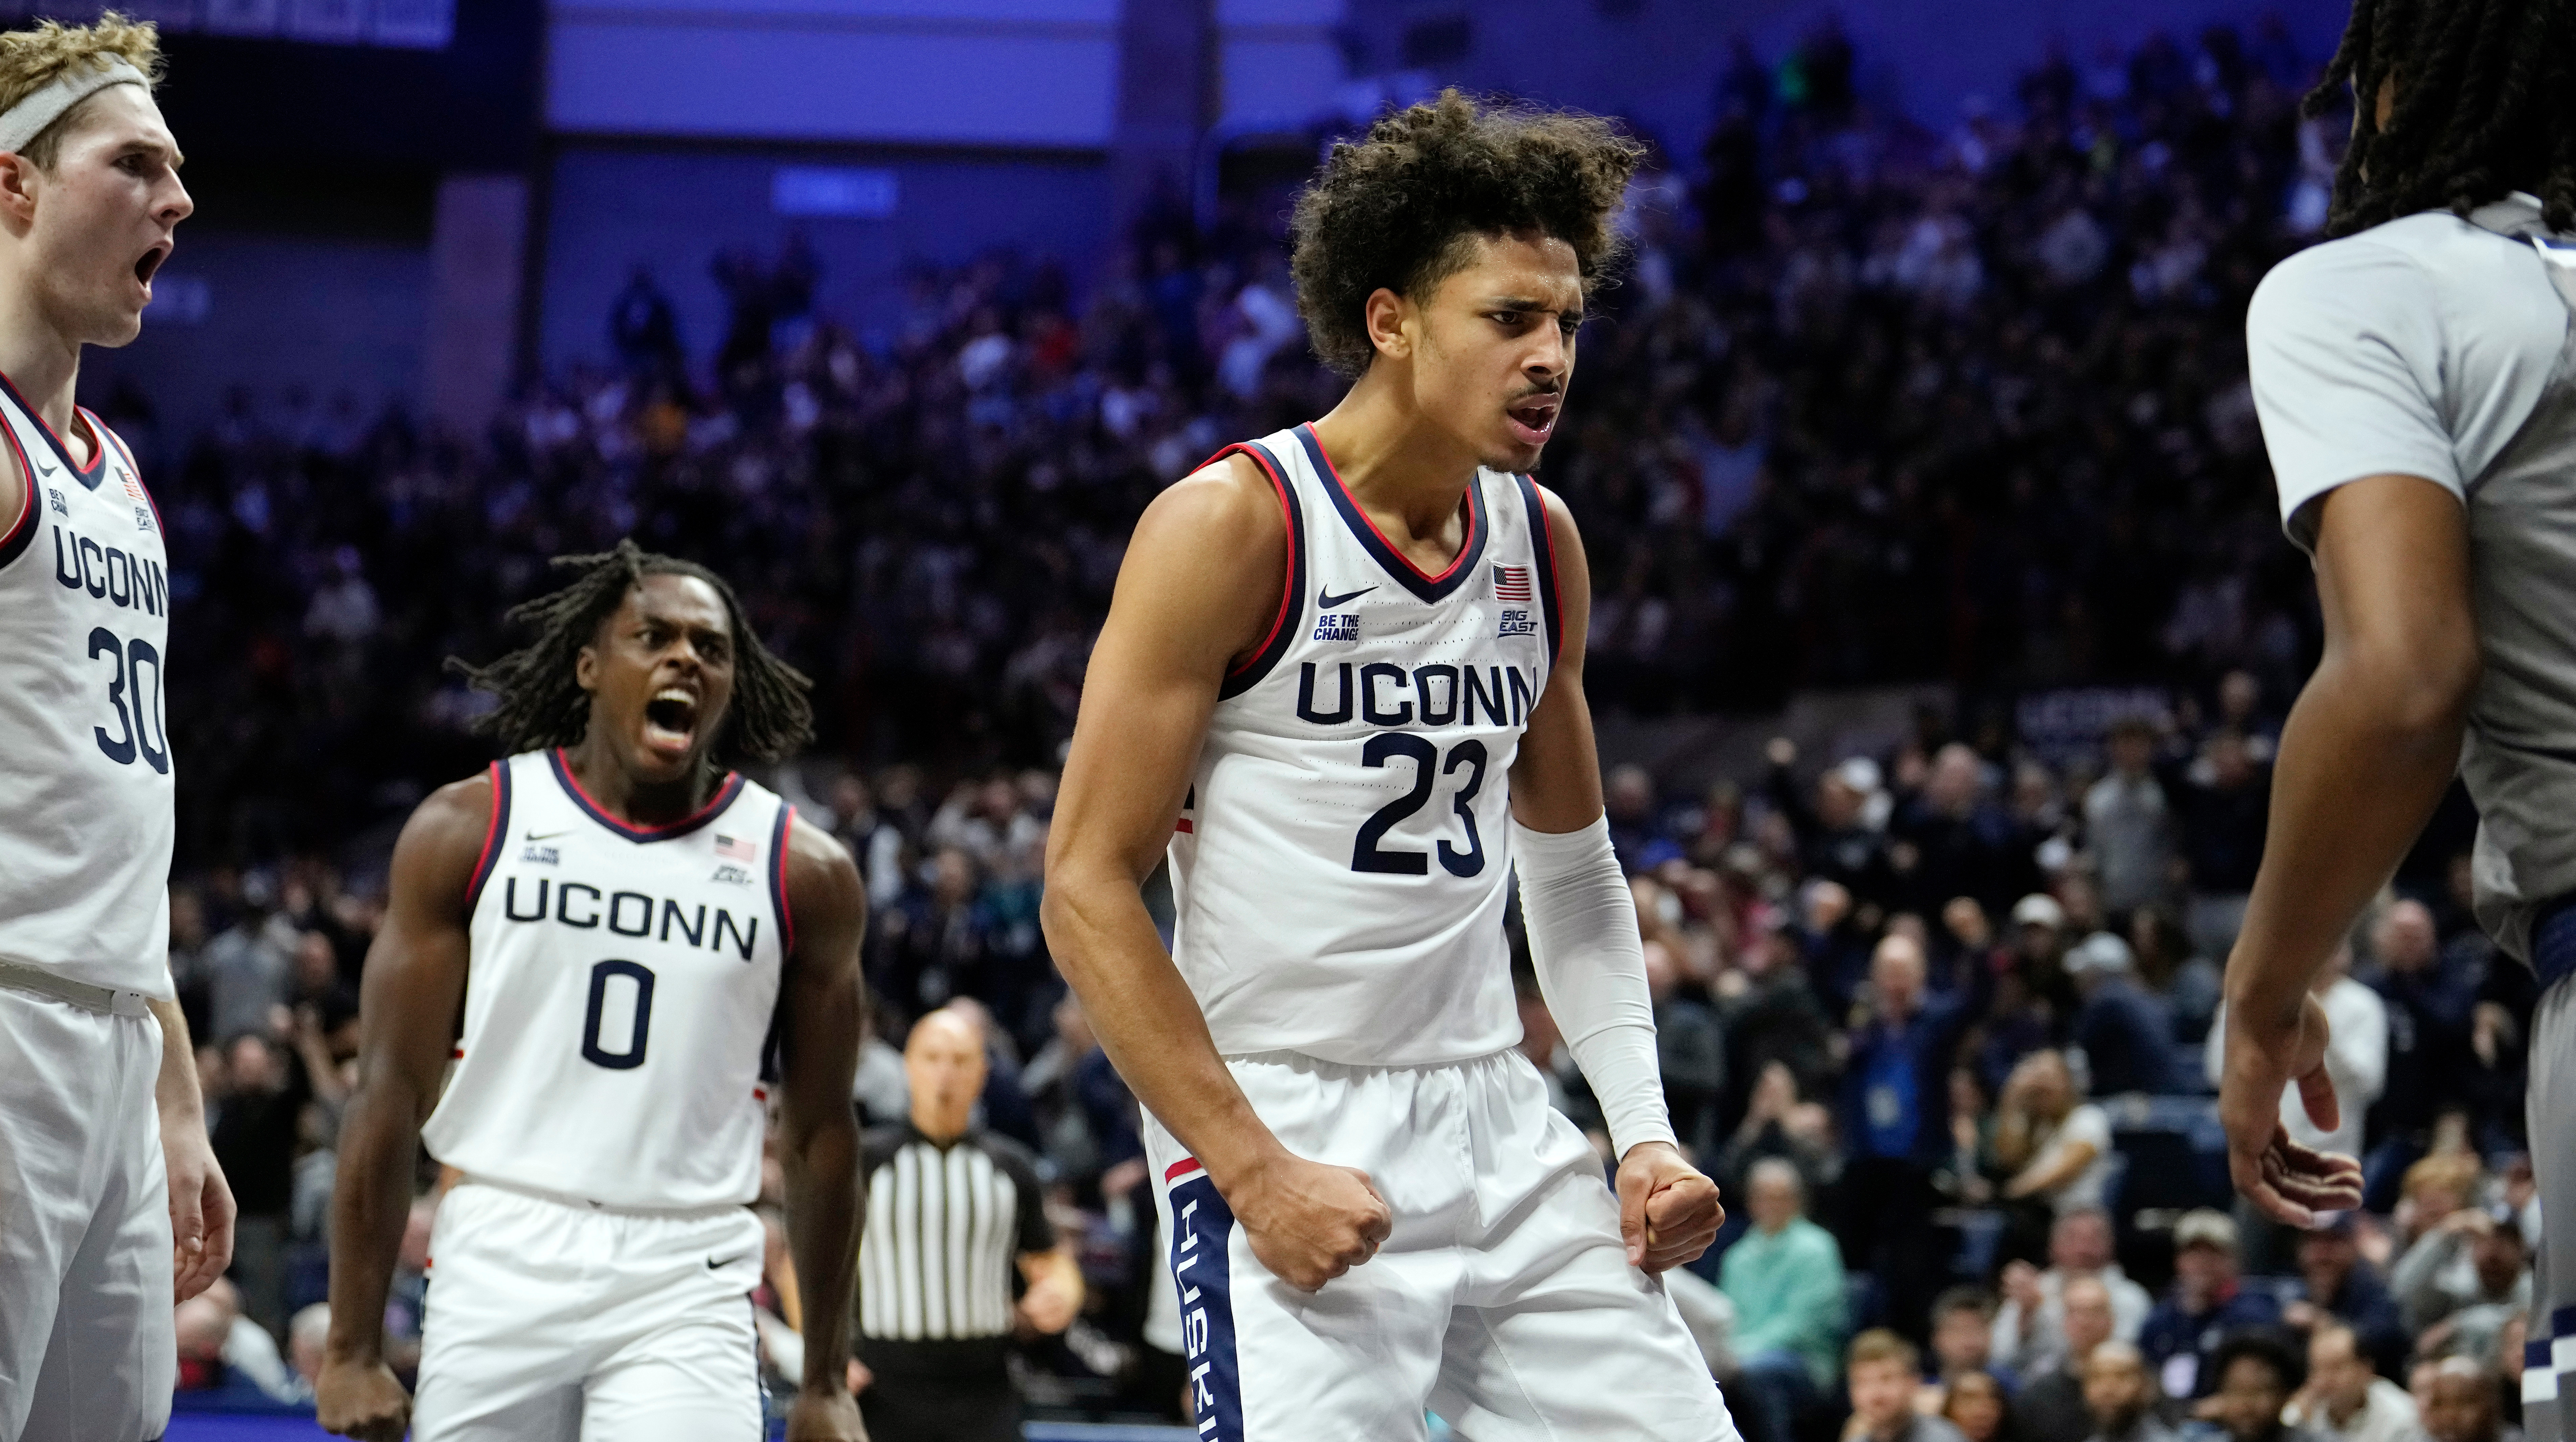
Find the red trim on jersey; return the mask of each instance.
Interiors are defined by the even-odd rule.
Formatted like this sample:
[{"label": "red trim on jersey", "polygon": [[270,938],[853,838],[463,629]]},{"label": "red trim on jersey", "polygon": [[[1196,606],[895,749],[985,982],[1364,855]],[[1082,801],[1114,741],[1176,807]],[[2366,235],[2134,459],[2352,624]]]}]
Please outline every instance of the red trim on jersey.
[{"label": "red trim on jersey", "polygon": [[765,1086],[756,1086],[752,1089],[752,1096],[756,1101],[765,1102],[768,1098],[768,1092]]},{"label": "red trim on jersey", "polygon": [[[97,443],[97,432],[92,432],[93,452],[89,465],[83,466],[74,460],[68,447],[36,408],[28,402],[5,372],[0,372],[0,388],[39,429],[51,443],[65,464],[85,480],[98,472],[104,461],[105,446]],[[81,411],[75,406],[75,418]]]},{"label": "red trim on jersey", "polygon": [[19,517],[5,533],[0,533],[0,565],[5,565],[31,542],[33,521],[37,511],[36,495],[38,476],[13,427],[0,420],[0,437],[4,437],[25,483],[25,504]]},{"label": "red trim on jersey", "polygon": [[728,772],[713,796],[698,811],[681,820],[659,826],[639,826],[612,815],[585,791],[570,765],[568,748],[557,748],[547,754],[552,771],[569,796],[596,821],[629,840],[640,842],[668,840],[695,830],[711,822],[741,793],[745,783],[738,773]]},{"label": "red trim on jersey", "polygon": [[1461,501],[1469,510],[1468,531],[1450,565],[1436,575],[1425,572],[1408,556],[1388,539],[1342,480],[1318,433],[1308,424],[1303,428],[1312,439],[1315,453],[1324,458],[1328,475],[1332,482],[1351,503],[1350,510],[1366,525],[1392,557],[1427,584],[1438,584],[1452,578],[1479,548],[1474,544],[1477,509],[1472,502]]},{"label": "red trim on jersey", "polygon": [[452,1048],[451,1055],[452,1059],[462,1059],[466,1053],[460,1045]]},{"label": "red trim on jersey", "polygon": [[510,797],[510,784],[506,761],[494,761],[487,770],[492,786],[491,809],[485,837],[469,882],[465,903],[469,919],[497,863],[498,845],[506,828]]},{"label": "red trim on jersey", "polygon": [[1271,483],[1279,503],[1290,553],[1283,575],[1281,601],[1270,628],[1244,661],[1227,669],[1227,677],[1239,675],[1259,664],[1288,621],[1302,589],[1295,551],[1303,543],[1297,517],[1292,507],[1287,481],[1268,464],[1261,452],[1246,444],[1239,443],[1221,450],[1199,469],[1237,453],[1250,457]]},{"label": "red trim on jersey", "polygon": [[1194,823],[1192,819],[1184,817],[1177,820],[1175,828],[1176,833],[1189,834],[1194,834]]},{"label": "red trim on jersey", "polygon": [[1548,617],[1551,631],[1550,663],[1561,652],[1563,625],[1562,619],[1563,591],[1553,540],[1552,518],[1546,503],[1546,493],[1538,489],[1534,480],[1530,480],[1531,494],[1539,500],[1539,542],[1544,552],[1549,570],[1550,589],[1557,599]]},{"label": "red trim on jersey", "polygon": [[1185,1157],[1167,1168],[1164,1174],[1164,1179],[1167,1185],[1189,1174],[1204,1170],[1194,1157]]}]

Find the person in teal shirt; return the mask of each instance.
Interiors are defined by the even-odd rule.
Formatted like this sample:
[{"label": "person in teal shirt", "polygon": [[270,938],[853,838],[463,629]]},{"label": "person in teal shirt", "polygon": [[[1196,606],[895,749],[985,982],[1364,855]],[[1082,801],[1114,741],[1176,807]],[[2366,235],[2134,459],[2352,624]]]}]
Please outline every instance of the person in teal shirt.
[{"label": "person in teal shirt", "polygon": [[1719,1286],[1737,1310],[1732,1343],[1743,1367],[1739,1388],[1766,1433],[1761,1442],[1790,1442],[1797,1415],[1818,1402],[1834,1381],[1846,1326],[1845,1277],[1839,1246],[1830,1233],[1804,1216],[1804,1185],[1795,1167],[1782,1158],[1766,1158],[1752,1167],[1745,1190],[1754,1225],[1722,1258]]}]

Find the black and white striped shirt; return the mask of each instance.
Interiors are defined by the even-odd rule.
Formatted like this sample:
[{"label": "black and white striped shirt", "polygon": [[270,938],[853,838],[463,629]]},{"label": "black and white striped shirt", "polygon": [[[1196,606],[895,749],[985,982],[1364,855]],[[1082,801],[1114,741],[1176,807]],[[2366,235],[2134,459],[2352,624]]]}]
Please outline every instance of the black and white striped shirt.
[{"label": "black and white striped shirt", "polygon": [[975,1128],[944,1145],[934,1142],[908,1122],[870,1130],[863,1143],[862,1164],[869,1190],[860,1254],[856,1321],[863,1346],[869,1342],[983,1341],[1008,1337],[1013,1327],[1016,1259],[1056,1246],[1030,1153],[1010,1139]]}]

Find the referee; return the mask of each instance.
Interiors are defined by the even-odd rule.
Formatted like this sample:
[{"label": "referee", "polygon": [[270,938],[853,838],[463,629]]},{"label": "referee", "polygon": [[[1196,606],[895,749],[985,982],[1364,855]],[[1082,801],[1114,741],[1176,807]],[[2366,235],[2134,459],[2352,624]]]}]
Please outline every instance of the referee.
[{"label": "referee", "polygon": [[[1014,1329],[1059,1334],[1072,1322],[1083,1300],[1079,1267],[1048,1221],[1031,1156],[1021,1145],[972,1124],[988,1071],[982,1024],[966,1013],[942,1008],[916,1022],[903,1055],[911,1099],[909,1121],[871,1130],[864,1139],[861,1164],[869,1187],[856,1301],[859,1360],[867,1374],[858,1400],[870,1434],[882,1442],[1019,1442],[1021,1409],[1004,1364]],[[1025,1296],[1014,1304],[1013,1265],[1027,1283]]]},{"label": "referee", "polygon": [[2313,556],[2326,635],[2322,659],[2291,714],[2278,751],[2267,849],[2228,973],[2222,1113],[2235,1183],[2274,1217],[2300,1224],[2360,1199],[2359,1165],[2293,1144],[2278,1121],[2285,1088],[2294,1085],[2320,1128],[2334,1129],[2340,1110],[2324,1067],[2328,1021],[2307,987],[2406,851],[2457,770],[2482,814],[2473,867],[2478,918],[2502,950],[2535,966],[2542,986],[2530,1056],[2529,1126],[2547,1229],[2524,1362],[2525,1425],[2533,1442],[2568,1442],[2552,1343],[2569,1344],[2576,1308],[2576,891],[2576,304],[2576,0],[2360,0],[2312,110],[2351,90],[2357,115],[2328,220],[2333,239],[2281,263],[2257,290],[2247,319],[2251,378],[2289,535]]}]

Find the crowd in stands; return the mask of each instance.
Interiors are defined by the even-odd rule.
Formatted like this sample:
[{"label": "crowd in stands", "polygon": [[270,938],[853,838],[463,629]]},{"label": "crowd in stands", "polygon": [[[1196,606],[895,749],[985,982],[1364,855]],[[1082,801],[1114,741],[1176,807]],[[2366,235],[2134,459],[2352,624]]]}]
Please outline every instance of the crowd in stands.
[{"label": "crowd in stands", "polygon": [[[1937,679],[1961,699],[1880,753],[1812,756],[1775,741],[1760,770],[1684,795],[1635,765],[1606,778],[1614,840],[1634,883],[1674,1125],[1735,1216],[1678,1295],[1756,1442],[2165,1442],[2182,1427],[2245,1442],[2492,1442],[2510,1435],[2537,1217],[2520,1107],[2532,980],[2474,930],[2456,828],[2438,830],[2322,985],[2345,1126],[2323,1142],[2368,1158],[2366,1207],[2299,1236],[2232,1209],[2208,1122],[2222,966],[2259,860],[2277,729],[2316,643],[2306,567],[2279,538],[2241,353],[2252,285],[2320,224],[2334,123],[2296,118],[2304,59],[2270,23],[2047,64],[1943,133],[1874,110],[1851,92],[1849,47],[1828,31],[1773,66],[1738,51],[1703,149],[1639,185],[1634,269],[1587,334],[1574,412],[1545,469],[1585,530],[1596,580],[1588,690],[1605,711],[1764,710],[1798,687]],[[991,1062],[979,1123],[1029,1149],[1087,1287],[1083,1314],[1014,1362],[1030,1398],[1071,1408],[1170,1411],[1152,1320],[1153,1221],[1133,1102],[1052,968],[1035,920],[1054,771],[1128,528],[1147,499],[1225,441],[1321,414],[1335,392],[1303,348],[1274,224],[1230,220],[1211,235],[1151,214],[1087,297],[1058,268],[1003,258],[915,276],[901,324],[864,337],[813,313],[813,255],[720,262],[735,312],[711,379],[693,368],[653,278],[639,271],[613,316],[613,363],[531,387],[483,437],[245,397],[212,433],[180,445],[129,395],[106,408],[157,477],[173,555],[173,733],[183,796],[171,953],[243,1228],[233,1283],[182,1311],[188,1383],[293,1394],[318,1326],[336,1125],[356,1050],[356,978],[378,924],[391,830],[420,795],[487,758],[467,725],[484,703],[438,662],[506,650],[505,606],[547,588],[546,558],[634,537],[725,571],[770,645],[817,679],[817,751],[769,779],[860,858],[872,905],[865,964],[878,1015],[854,1102],[872,1123],[905,1117],[906,1028],[943,1007],[981,1022]],[[2148,687],[2166,699],[2072,745],[2030,745],[1998,698],[2080,682]],[[1524,1049],[1579,1126],[1600,1122],[1534,985],[1522,987]],[[416,1340],[435,1173],[425,1169],[389,1331]]]}]

